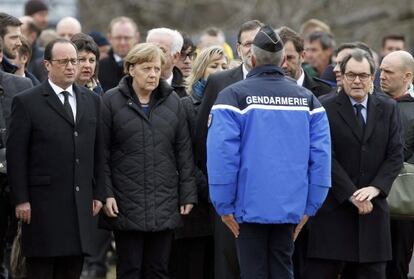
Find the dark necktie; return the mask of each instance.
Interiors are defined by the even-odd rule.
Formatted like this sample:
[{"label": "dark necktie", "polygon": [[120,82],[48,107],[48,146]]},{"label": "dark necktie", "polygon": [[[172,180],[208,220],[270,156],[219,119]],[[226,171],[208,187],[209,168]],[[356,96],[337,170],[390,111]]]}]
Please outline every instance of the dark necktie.
[{"label": "dark necktie", "polygon": [[363,131],[365,128],[365,121],[361,111],[365,107],[361,104],[355,104],[354,106],[356,109],[356,116],[359,123]]},{"label": "dark necktie", "polygon": [[71,106],[69,102],[69,92],[65,91],[60,92],[63,94],[64,98],[64,104],[63,104],[66,111],[71,119],[74,120],[74,116]]}]

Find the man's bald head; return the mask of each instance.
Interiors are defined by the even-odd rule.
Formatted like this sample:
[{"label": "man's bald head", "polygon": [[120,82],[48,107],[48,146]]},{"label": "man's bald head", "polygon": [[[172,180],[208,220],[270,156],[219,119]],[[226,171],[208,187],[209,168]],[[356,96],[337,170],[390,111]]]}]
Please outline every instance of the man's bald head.
[{"label": "man's bald head", "polygon": [[82,30],[80,22],[75,18],[71,17],[64,17],[57,23],[56,27],[56,31],[60,37],[70,40],[74,34],[80,33]]},{"label": "man's bald head", "polygon": [[402,95],[406,93],[409,87],[413,80],[414,70],[414,60],[413,56],[409,53],[405,51],[394,51],[385,56],[382,61],[380,66],[381,72],[381,87],[383,91],[395,98]]}]

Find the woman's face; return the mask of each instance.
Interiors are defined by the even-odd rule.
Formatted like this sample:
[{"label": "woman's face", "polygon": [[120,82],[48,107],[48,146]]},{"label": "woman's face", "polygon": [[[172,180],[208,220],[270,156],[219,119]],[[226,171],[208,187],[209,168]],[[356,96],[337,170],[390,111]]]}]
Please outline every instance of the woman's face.
[{"label": "woman's face", "polygon": [[217,56],[209,63],[204,73],[203,79],[207,80],[208,76],[216,72],[222,71],[227,69],[228,67],[227,58],[226,60],[225,56]]},{"label": "woman's face", "polygon": [[141,63],[142,64],[137,64],[130,66],[129,73],[133,79],[134,89],[139,91],[138,93],[147,94],[151,93],[154,89],[158,87],[160,77],[161,73],[161,61],[159,57],[153,61]]},{"label": "woman's face", "polygon": [[91,52],[85,51],[84,50],[79,52],[78,56],[79,60],[79,72],[78,76],[77,81],[79,84],[84,85],[94,76],[96,68],[96,63],[97,63],[95,54]]}]

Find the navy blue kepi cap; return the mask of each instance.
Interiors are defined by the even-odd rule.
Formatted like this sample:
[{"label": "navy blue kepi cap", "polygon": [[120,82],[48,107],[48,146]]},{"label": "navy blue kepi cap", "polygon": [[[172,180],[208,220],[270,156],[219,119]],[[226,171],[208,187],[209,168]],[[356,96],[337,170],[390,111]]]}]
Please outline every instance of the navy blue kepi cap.
[{"label": "navy blue kepi cap", "polygon": [[253,44],[258,47],[266,51],[271,52],[277,52],[283,49],[283,44],[280,38],[277,34],[273,29],[273,28],[268,25],[266,25],[262,27],[256,35],[253,41]]}]

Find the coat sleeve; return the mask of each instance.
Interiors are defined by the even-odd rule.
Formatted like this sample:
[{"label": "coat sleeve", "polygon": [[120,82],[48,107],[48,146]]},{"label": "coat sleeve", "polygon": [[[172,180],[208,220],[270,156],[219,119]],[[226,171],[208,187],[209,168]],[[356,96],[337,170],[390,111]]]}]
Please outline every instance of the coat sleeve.
[{"label": "coat sleeve", "polygon": [[403,147],[402,138],[400,134],[401,129],[400,126],[399,115],[396,104],[395,102],[391,109],[391,113],[389,121],[389,125],[388,144],[386,152],[386,156],[384,160],[378,169],[377,174],[372,181],[370,185],[374,186],[380,189],[383,196],[387,196],[395,179],[398,175],[402,167],[404,158],[403,151]]},{"label": "coat sleeve", "polygon": [[311,111],[310,136],[310,147],[309,170],[309,188],[306,207],[305,214],[309,216],[313,216],[323,203],[331,186],[331,143],[329,125],[325,110],[320,105],[319,107]]},{"label": "coat sleeve", "polygon": [[30,199],[28,189],[28,161],[30,144],[31,122],[29,114],[20,97],[13,98],[11,116],[6,146],[7,150],[6,156],[7,160],[8,176],[9,182],[11,186],[14,202],[17,205],[26,202],[30,202]]},{"label": "coat sleeve", "polygon": [[102,123],[101,110],[102,102],[101,98],[96,96],[92,95],[94,97],[96,106],[97,114],[97,120],[95,140],[94,151],[94,189],[93,193],[94,195],[94,199],[105,202],[106,197],[104,180],[105,182],[104,171],[104,147],[102,129]]},{"label": "coat sleeve", "polygon": [[197,189],[195,180],[194,175],[194,160],[191,145],[191,140],[185,112],[181,102],[178,101],[178,113],[177,111],[178,123],[175,141],[175,153],[179,177],[179,197],[180,205],[191,204],[197,204]]},{"label": "coat sleeve", "polygon": [[241,129],[240,122],[241,115],[239,110],[231,100],[227,100],[229,91],[226,90],[220,93],[216,103],[212,109],[209,121],[210,125],[207,138],[207,163],[210,198],[217,212],[221,216],[235,213],[235,201],[236,197],[238,172],[240,164],[240,157]]},{"label": "coat sleeve", "polygon": [[110,155],[111,146],[112,120],[112,113],[110,105],[110,101],[111,95],[104,95],[103,100],[101,107],[101,119],[102,119],[101,123],[103,150],[103,180],[102,182],[104,186],[104,190],[105,199],[110,197],[114,197],[112,181],[112,177],[110,163],[111,158]]}]

